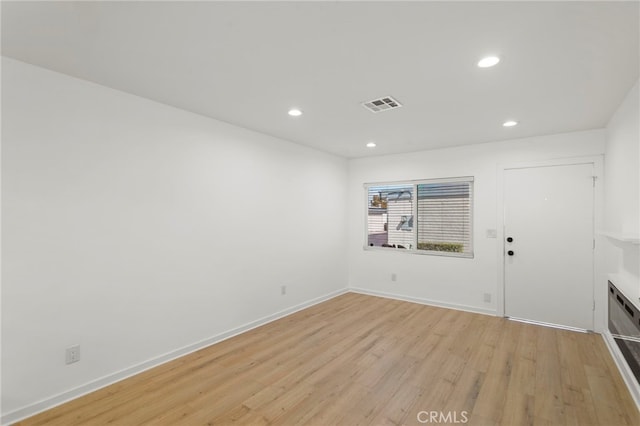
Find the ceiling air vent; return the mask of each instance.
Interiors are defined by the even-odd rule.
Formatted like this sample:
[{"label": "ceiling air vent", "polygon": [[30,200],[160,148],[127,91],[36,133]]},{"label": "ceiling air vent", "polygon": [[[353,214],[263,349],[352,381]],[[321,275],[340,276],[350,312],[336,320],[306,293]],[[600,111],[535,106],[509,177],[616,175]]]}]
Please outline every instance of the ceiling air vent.
[{"label": "ceiling air vent", "polygon": [[362,103],[362,106],[371,111],[375,113],[393,109],[398,108],[402,106],[397,100],[390,96],[386,96],[381,98]]}]

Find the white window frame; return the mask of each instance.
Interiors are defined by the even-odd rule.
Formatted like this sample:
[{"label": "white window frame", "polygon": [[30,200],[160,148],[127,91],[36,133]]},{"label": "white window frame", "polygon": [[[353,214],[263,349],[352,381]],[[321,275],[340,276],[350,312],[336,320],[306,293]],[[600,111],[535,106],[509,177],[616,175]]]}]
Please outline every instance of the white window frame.
[{"label": "white window frame", "polygon": [[[369,251],[381,251],[386,252],[438,256],[465,258],[473,259],[475,251],[474,246],[474,221],[475,199],[475,180],[473,176],[464,176],[460,177],[442,178],[383,182],[364,183],[364,206],[365,210],[364,237],[363,249]],[[418,185],[424,184],[445,183],[454,183],[456,182],[470,182],[471,186],[471,192],[470,215],[469,219],[470,229],[469,244],[472,251],[465,253],[423,250],[417,248],[419,220],[418,219]],[[369,188],[379,186],[412,186],[413,189],[412,196],[415,201],[412,205],[412,213],[414,220],[413,226],[414,232],[414,241],[413,248],[397,249],[385,247],[371,246],[368,245],[369,235],[368,218],[369,212]]]}]

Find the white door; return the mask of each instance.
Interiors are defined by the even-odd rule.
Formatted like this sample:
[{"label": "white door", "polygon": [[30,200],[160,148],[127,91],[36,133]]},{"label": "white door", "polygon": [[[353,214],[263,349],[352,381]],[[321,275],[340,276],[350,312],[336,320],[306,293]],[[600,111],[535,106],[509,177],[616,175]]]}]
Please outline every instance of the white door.
[{"label": "white door", "polygon": [[589,330],[593,330],[594,206],[594,165],[590,163],[513,169],[504,170],[504,253],[505,313],[508,317]]}]

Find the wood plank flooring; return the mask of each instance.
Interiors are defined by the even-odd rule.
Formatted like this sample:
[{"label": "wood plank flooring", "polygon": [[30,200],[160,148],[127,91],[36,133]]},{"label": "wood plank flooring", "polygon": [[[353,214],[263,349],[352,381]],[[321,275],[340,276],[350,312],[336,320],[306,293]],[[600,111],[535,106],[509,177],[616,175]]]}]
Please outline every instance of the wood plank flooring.
[{"label": "wood plank flooring", "polygon": [[125,380],[23,421],[19,425],[222,425],[229,424],[252,425],[409,425],[450,423],[480,425],[640,425],[640,416],[600,336],[553,329],[510,321],[500,318],[357,294],[348,293]]}]

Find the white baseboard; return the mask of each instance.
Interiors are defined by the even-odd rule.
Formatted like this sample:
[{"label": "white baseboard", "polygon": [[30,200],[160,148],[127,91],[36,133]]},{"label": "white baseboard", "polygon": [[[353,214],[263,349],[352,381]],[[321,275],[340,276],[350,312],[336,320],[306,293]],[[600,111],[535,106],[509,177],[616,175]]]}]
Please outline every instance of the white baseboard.
[{"label": "white baseboard", "polygon": [[392,299],[416,303],[425,305],[434,306],[458,310],[469,312],[496,316],[497,312],[494,310],[471,306],[457,304],[444,302],[428,299],[390,293],[355,287],[350,287],[348,291],[361,294],[376,296]]},{"label": "white baseboard", "polygon": [[138,364],[97,379],[77,387],[2,415],[0,421],[2,425],[11,424],[52,408],[117,382],[188,354],[274,321],[299,311],[346,293],[349,289],[341,289],[283,310],[216,335],[153,358]]},{"label": "white baseboard", "polygon": [[639,410],[640,410],[640,387],[633,373],[626,362],[611,333],[607,329],[601,334],[618,368],[628,389],[634,400]]}]

